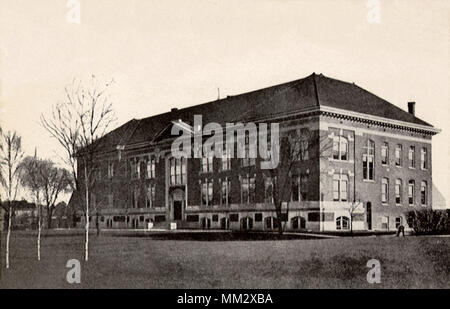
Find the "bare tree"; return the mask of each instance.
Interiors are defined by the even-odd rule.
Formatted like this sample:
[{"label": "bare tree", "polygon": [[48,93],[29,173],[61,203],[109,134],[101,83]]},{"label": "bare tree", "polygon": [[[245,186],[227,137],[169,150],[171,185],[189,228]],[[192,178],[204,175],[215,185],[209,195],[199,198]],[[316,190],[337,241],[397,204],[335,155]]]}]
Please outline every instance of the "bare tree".
[{"label": "bare tree", "polygon": [[350,232],[353,236],[353,222],[356,215],[356,214],[360,208],[363,208],[363,204],[360,199],[356,199],[356,197],[350,204],[349,202],[349,207],[348,212],[349,210],[350,226]]},{"label": "bare tree", "polygon": [[38,160],[35,153],[34,157],[29,156],[24,158],[21,164],[21,181],[22,185],[30,190],[33,196],[36,209],[37,209],[38,224],[37,247],[37,258],[40,262],[40,257],[42,222],[42,212],[40,200],[40,193],[42,190],[43,179],[42,178],[42,161]]},{"label": "bare tree", "polygon": [[24,186],[30,189],[33,193],[36,192],[38,197],[40,192],[42,192],[42,196],[45,208],[46,208],[47,222],[47,228],[52,229],[52,223],[51,219],[55,208],[56,203],[60,194],[68,191],[72,183],[70,172],[66,169],[55,166],[54,161],[39,159],[36,157],[27,157],[23,160],[22,165],[24,171],[22,175],[22,182]]},{"label": "bare tree", "polygon": [[40,260],[41,252],[41,242],[42,220],[43,219],[41,203],[41,196],[45,203],[47,219],[47,226],[50,230],[52,217],[56,202],[60,193],[67,191],[71,183],[71,179],[69,171],[56,167],[52,161],[39,159],[38,159],[35,153],[34,157],[28,157],[24,158],[21,164],[22,173],[21,178],[22,185],[30,190],[34,196],[38,214],[38,229],[37,244],[38,260]]},{"label": "bare tree", "polygon": [[60,194],[63,193],[68,192],[70,187],[72,183],[72,179],[69,171],[63,168],[56,167],[53,162],[48,160],[45,160],[41,162],[42,168],[42,182],[43,198],[45,203],[47,219],[47,228],[50,229],[52,228],[52,218],[56,203]]},{"label": "bare tree", "polygon": [[278,149],[273,149],[279,153],[279,162],[276,168],[269,170],[272,181],[273,202],[275,207],[276,217],[278,232],[280,235],[284,232],[286,225],[292,193],[292,183],[294,174],[309,162],[310,159],[316,160],[320,159],[321,155],[329,146],[326,141],[320,140],[319,136],[315,136],[313,131],[307,128],[301,128],[289,131],[282,134],[280,133],[280,140]]},{"label": "bare tree", "polygon": [[0,148],[0,166],[1,174],[6,176],[7,178],[4,182],[5,184],[7,203],[6,203],[8,219],[8,223],[6,243],[6,268],[9,268],[9,253],[11,229],[11,224],[13,213],[12,204],[11,202],[16,198],[20,182],[20,163],[23,157],[24,153],[22,149],[21,137],[15,132],[9,131],[0,135],[0,144],[2,145]]},{"label": "bare tree", "polygon": [[[116,119],[109,93],[113,80],[106,83],[99,82],[94,75],[87,84],[79,80],[74,80],[69,86],[65,87],[65,100],[54,105],[51,114],[47,116],[41,115],[41,123],[46,130],[57,140],[64,149],[66,154],[64,158],[65,162],[70,166],[74,181],[73,186],[74,193],[81,198],[81,194],[84,193],[85,237],[85,260],[88,261],[89,249],[89,213],[90,203],[89,194],[94,182],[94,159],[102,138],[114,123]],[[77,165],[83,169],[81,171],[77,169]]]}]

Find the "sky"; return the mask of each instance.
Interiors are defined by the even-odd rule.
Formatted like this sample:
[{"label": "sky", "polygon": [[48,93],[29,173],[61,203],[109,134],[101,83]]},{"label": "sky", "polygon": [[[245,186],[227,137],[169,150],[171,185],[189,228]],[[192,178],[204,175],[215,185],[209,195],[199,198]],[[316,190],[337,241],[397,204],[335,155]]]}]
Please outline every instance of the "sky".
[{"label": "sky", "polygon": [[[181,108],[217,99],[219,87],[221,97],[237,94],[305,77],[314,72],[356,84],[406,110],[408,101],[416,101],[416,115],[443,131],[433,138],[433,182],[449,202],[450,196],[448,181],[450,174],[450,99],[450,0],[294,0],[184,1],[114,0],[0,0],[0,124],[4,129],[17,130],[22,136],[26,154],[33,154],[36,146],[39,156],[57,160],[64,151],[39,124],[39,114],[50,112],[51,106],[63,98],[63,89],[73,78],[86,79],[93,74],[104,80],[115,79],[111,95],[120,125],[133,118],[142,118],[168,111],[174,107]],[[80,23],[72,23],[73,2],[80,4]]]}]

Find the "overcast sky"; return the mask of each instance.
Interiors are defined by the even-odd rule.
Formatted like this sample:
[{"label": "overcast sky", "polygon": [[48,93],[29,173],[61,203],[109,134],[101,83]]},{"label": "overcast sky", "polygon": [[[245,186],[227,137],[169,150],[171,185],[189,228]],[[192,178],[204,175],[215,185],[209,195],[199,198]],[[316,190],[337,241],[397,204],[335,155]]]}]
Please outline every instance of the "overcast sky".
[{"label": "overcast sky", "polygon": [[80,0],[81,16],[79,24],[67,22],[67,0],[0,0],[0,122],[3,128],[17,130],[23,137],[25,149],[31,155],[36,145],[40,156],[57,159],[56,153],[62,153],[61,148],[38,124],[39,114],[48,112],[52,104],[63,98],[63,87],[74,78],[86,78],[92,74],[105,79],[115,78],[116,83],[112,93],[119,125],[133,118],[141,118],[168,111],[173,107],[185,107],[217,99],[217,87],[223,97],[305,77],[313,72],[355,83],[404,109],[409,101],[416,101],[416,115],[444,131],[433,138],[433,181],[450,202],[449,176],[450,134],[449,79],[450,59],[450,1],[428,0],[380,1],[380,23],[370,22],[368,2],[378,2],[373,0],[219,1]]}]

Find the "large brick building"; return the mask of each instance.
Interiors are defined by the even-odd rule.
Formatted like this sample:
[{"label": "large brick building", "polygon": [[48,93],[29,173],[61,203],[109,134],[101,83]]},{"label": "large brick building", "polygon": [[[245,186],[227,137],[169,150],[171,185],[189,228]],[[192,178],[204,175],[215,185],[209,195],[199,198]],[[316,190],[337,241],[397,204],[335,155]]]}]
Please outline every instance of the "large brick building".
[{"label": "large brick building", "polygon": [[[145,228],[150,221],[156,226],[168,227],[170,223],[176,223],[179,228],[243,229],[268,230],[276,228],[275,211],[272,201],[272,184],[269,172],[260,168],[261,159],[215,157],[212,161],[205,158],[173,159],[170,148],[176,136],[171,135],[172,125],[192,127],[194,115],[202,115],[204,124],[214,122],[224,125],[228,123],[279,123],[281,132],[306,129],[310,132],[308,153],[300,158],[288,175],[292,178],[289,198],[283,206],[290,208],[283,219],[288,230],[330,231],[350,229],[350,222],[353,230],[393,230],[400,224],[405,224],[405,212],[415,208],[432,207],[431,137],[440,130],[414,116],[414,103],[410,102],[407,112],[355,85],[313,73],[306,78],[182,109],[174,109],[166,113],[142,119],[133,119],[106,135],[101,141],[101,145],[96,154],[97,181],[91,197],[93,220],[103,228]],[[84,203],[74,195],[70,204]],[[83,225],[84,219],[80,217],[78,225]]]}]

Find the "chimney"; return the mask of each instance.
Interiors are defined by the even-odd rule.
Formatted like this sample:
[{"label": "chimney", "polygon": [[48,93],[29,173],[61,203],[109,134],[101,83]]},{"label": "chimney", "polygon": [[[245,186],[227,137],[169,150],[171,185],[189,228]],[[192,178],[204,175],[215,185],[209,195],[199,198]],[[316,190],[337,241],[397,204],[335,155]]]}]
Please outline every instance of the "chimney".
[{"label": "chimney", "polygon": [[414,116],[415,114],[415,102],[408,102],[408,112]]},{"label": "chimney", "polygon": [[171,112],[175,112],[178,111],[178,108],[173,108],[172,107]]}]

